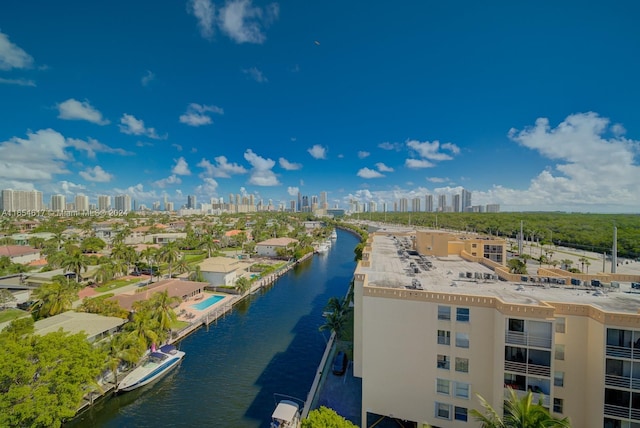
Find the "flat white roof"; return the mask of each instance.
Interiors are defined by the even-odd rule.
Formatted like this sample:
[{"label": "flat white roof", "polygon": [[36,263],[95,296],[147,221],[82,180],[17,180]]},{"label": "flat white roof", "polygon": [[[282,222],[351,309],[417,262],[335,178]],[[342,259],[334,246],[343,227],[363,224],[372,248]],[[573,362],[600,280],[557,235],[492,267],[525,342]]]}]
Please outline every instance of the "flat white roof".
[{"label": "flat white roof", "polygon": [[278,405],[272,414],[272,418],[288,422],[291,422],[295,417],[300,407],[295,403],[291,401],[287,400],[282,400]]}]

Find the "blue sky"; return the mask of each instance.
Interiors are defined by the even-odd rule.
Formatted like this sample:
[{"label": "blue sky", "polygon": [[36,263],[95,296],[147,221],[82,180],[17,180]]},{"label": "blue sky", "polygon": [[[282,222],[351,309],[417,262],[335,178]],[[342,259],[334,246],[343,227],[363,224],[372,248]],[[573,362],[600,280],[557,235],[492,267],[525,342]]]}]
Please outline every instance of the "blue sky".
[{"label": "blue sky", "polygon": [[243,192],[285,203],[295,194],[314,195],[327,190],[331,204],[346,207],[349,199],[393,203],[397,198],[456,193],[463,187],[473,192],[473,204],[500,203],[503,210],[561,210],[599,212],[640,212],[640,125],[638,115],[640,55],[639,3],[630,1],[444,2],[427,1],[385,2],[203,0],[173,1],[75,1],[13,0],[0,3],[0,188],[43,190],[46,203],[53,193],[98,195],[126,193],[147,206],[166,195],[180,207],[192,193],[201,201]]}]

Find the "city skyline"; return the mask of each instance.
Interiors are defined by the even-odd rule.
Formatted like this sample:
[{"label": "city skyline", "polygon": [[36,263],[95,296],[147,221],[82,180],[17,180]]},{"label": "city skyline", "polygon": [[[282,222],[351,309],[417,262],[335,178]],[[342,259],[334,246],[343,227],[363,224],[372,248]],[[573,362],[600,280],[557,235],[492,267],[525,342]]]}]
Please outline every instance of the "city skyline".
[{"label": "city skyline", "polygon": [[[324,192],[328,206],[349,209],[354,200],[363,207],[390,206],[406,198],[410,211],[419,197],[422,212],[429,204],[424,195],[433,195],[432,206],[437,208],[440,195],[459,195],[457,205],[466,203],[463,189],[472,193],[474,206],[499,205],[501,211],[640,212],[640,126],[634,113],[640,89],[634,74],[640,61],[633,53],[640,40],[633,17],[640,11],[640,5],[567,2],[530,7],[502,1],[491,5],[410,3],[395,5],[326,2],[318,5],[289,2],[187,0],[168,4],[117,1],[88,7],[73,0],[65,10],[45,2],[35,7],[27,2],[0,5],[0,114],[6,119],[0,129],[0,189],[39,190],[47,206],[55,194],[72,203],[80,193],[98,206],[98,195],[109,196],[112,207],[118,195],[128,195],[136,204],[150,207],[166,198],[177,206],[187,205],[187,194],[200,203],[237,194],[290,208],[291,201],[300,206],[298,195],[319,196]],[[366,19],[359,18],[366,4]]]}]

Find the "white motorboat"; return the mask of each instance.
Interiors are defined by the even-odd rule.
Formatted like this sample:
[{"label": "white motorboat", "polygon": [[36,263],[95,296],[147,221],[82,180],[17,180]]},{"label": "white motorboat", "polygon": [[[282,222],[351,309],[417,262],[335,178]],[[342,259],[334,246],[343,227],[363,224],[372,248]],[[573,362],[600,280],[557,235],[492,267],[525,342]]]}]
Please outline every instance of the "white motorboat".
[{"label": "white motorboat", "polygon": [[299,405],[293,401],[284,399],[279,402],[273,413],[270,428],[299,428],[301,425],[301,418]]},{"label": "white motorboat", "polygon": [[116,392],[124,392],[133,390],[148,384],[160,378],[179,365],[185,353],[176,349],[174,345],[164,345],[157,350],[150,353],[146,356],[141,365],[138,366],[121,381],[116,388]]},{"label": "white motorboat", "polygon": [[336,229],[333,229],[331,233],[330,238],[333,240],[337,239],[337,233]]},{"label": "white motorboat", "polygon": [[330,247],[324,242],[322,243],[321,243],[317,246],[317,250],[316,251],[321,254],[327,253],[328,252]]}]

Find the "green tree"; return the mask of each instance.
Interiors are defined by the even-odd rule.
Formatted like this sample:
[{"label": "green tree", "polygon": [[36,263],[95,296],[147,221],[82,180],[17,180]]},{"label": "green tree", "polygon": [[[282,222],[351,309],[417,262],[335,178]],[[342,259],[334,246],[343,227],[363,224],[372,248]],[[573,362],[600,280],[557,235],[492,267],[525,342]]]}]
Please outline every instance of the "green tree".
[{"label": "green tree", "polygon": [[219,245],[212,235],[207,233],[202,236],[198,245],[198,247],[207,251],[207,257],[210,258],[214,252],[218,249]]},{"label": "green tree", "polygon": [[73,251],[64,258],[61,263],[61,267],[74,273],[75,275],[76,281],[80,282],[82,278],[81,275],[82,271],[86,272],[89,264],[89,260],[86,255],[79,251]]},{"label": "green tree", "polygon": [[470,410],[470,414],[477,421],[482,423],[482,428],[570,428],[570,422],[568,418],[559,419],[552,416],[549,412],[543,405],[542,397],[537,404],[533,403],[533,392],[529,392],[520,399],[516,392],[510,388],[509,391],[509,397],[504,404],[504,415],[501,419],[497,411],[481,396],[478,397],[484,409],[484,414],[476,409]]},{"label": "green tree", "polygon": [[82,240],[81,245],[80,243],[80,248],[83,253],[96,253],[100,251],[105,248],[106,244],[101,238],[95,237],[90,236]]},{"label": "green tree", "polygon": [[8,303],[16,301],[16,299],[14,295],[7,289],[0,289],[0,301],[1,309],[6,309]]},{"label": "green tree", "polygon": [[171,242],[161,248],[159,254],[160,260],[168,264],[169,272],[169,278],[172,274],[172,268],[173,264],[179,260],[180,255],[180,251],[175,243]]},{"label": "green tree", "polygon": [[510,272],[516,274],[521,274],[526,275],[527,273],[527,268],[526,263],[521,260],[516,258],[511,258],[507,263],[507,268],[508,266]]},{"label": "green tree", "polygon": [[201,282],[207,282],[207,281],[204,276],[199,265],[196,265],[194,269],[190,273],[188,278],[190,281]]},{"label": "green tree", "polygon": [[36,319],[40,319],[45,318],[65,312],[72,308],[72,304],[78,297],[77,290],[73,284],[59,281],[55,281],[51,283],[44,284],[34,291],[33,294],[35,301],[31,308],[32,313]]},{"label": "green tree", "polygon": [[115,275],[115,266],[113,262],[109,261],[108,263],[102,263],[94,273],[93,277],[96,282],[100,284],[104,284],[109,281],[113,279]]},{"label": "green tree", "polygon": [[107,354],[107,365],[113,375],[115,383],[116,385],[118,382],[118,371],[121,365],[124,363],[132,365],[139,361],[143,354],[143,351],[136,342],[132,341],[131,337],[123,334],[116,334],[108,341],[103,345],[103,349]]},{"label": "green tree", "polygon": [[166,331],[170,330],[173,323],[177,321],[177,316],[173,308],[181,302],[181,298],[177,296],[170,297],[167,290],[154,293],[151,298],[149,304],[152,313],[152,317],[156,319],[161,330]]},{"label": "green tree", "polygon": [[322,406],[320,408],[310,411],[307,418],[302,421],[302,428],[356,428],[358,427],[343,417],[339,415],[332,409]]},{"label": "green tree", "polygon": [[60,331],[41,336],[27,333],[17,336],[14,331],[6,330],[0,333],[0,357],[4,363],[0,365],[0,426],[31,427],[60,427],[64,421],[74,417],[83,397],[104,367],[105,353],[88,343],[83,333],[72,335]]},{"label": "green tree", "polygon": [[344,325],[346,320],[345,313],[341,312],[334,311],[327,314],[325,318],[325,323],[319,327],[319,331],[329,330],[336,333],[336,337],[340,338],[344,329]]},{"label": "green tree", "polygon": [[235,283],[235,286],[238,291],[242,294],[246,293],[250,288],[251,287],[251,283],[245,276],[238,278]]}]

